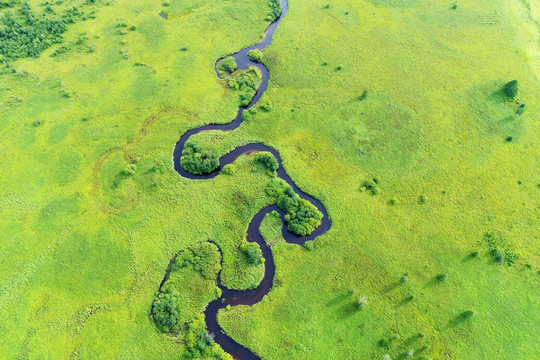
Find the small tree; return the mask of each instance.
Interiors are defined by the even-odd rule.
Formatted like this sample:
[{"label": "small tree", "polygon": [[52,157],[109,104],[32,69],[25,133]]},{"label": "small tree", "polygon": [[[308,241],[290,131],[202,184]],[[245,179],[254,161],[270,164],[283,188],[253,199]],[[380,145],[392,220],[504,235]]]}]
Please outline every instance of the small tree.
[{"label": "small tree", "polygon": [[256,49],[248,51],[248,55],[249,59],[253,61],[258,63],[262,62],[264,55],[260,50]]},{"label": "small tree", "polygon": [[519,89],[517,80],[513,80],[504,85],[503,90],[504,94],[510,99],[514,99],[517,96]]},{"label": "small tree", "polygon": [[255,162],[262,165],[267,169],[272,172],[274,172],[278,169],[279,165],[279,164],[276,158],[270,153],[266,152],[264,152],[256,154],[255,158]]},{"label": "small tree", "polygon": [[261,258],[262,254],[259,246],[255,243],[248,243],[246,244],[242,244],[240,248],[242,252],[246,255],[248,262],[248,263],[253,264],[257,263]]}]

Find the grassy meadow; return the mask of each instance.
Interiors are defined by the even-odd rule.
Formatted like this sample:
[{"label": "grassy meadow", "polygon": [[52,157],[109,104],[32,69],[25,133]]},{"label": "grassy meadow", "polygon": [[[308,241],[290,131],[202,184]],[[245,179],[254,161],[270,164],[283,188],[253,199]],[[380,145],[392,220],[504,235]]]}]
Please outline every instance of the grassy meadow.
[{"label": "grassy meadow", "polygon": [[[289,8],[262,60],[270,70],[270,85],[260,103],[271,103],[271,111],[260,109],[234,132],[207,132],[193,139],[221,156],[241,144],[260,141],[277,149],[291,178],[305,191],[322,200],[332,220],[332,229],[307,247],[286,244],[280,236],[280,220],[268,214],[260,229],[272,248],[277,268],[273,291],[254,307],[237,307],[221,311],[219,321],[228,334],[266,359],[384,359],[402,359],[413,349],[415,359],[534,359],[540,352],[540,134],[539,5],[534,1],[477,0],[462,2],[415,0],[289,0]],[[159,333],[149,313],[172,256],[208,239],[219,246],[223,255],[222,283],[236,289],[254,288],[262,276],[262,265],[250,265],[239,249],[252,216],[272,201],[264,192],[270,176],[253,163],[253,155],[239,158],[232,173],[206,181],[183,179],[172,169],[172,150],[185,130],[214,122],[226,123],[235,117],[240,96],[214,73],[215,60],[259,41],[267,24],[267,1],[244,0],[96,1],[67,0],[53,7],[57,13],[75,6],[95,12],[95,17],[69,24],[62,44],[53,44],[36,58],[6,59],[16,72],[0,74],[0,254],[0,359],[182,359],[185,331],[172,336]],[[507,100],[501,91],[504,83],[517,78],[520,90],[516,102]],[[365,181],[377,178],[377,194],[361,189]],[[30,0],[30,8],[38,12],[42,2]],[[356,301],[365,295],[367,303],[361,310]],[[198,287],[183,277],[189,291]],[[522,115],[516,115],[520,104],[527,104]]]}]

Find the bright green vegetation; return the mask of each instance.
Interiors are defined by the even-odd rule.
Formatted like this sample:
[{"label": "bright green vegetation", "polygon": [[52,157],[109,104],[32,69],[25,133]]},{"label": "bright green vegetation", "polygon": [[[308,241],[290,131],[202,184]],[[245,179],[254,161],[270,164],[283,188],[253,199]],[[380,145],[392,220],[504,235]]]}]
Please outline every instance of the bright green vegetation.
[{"label": "bright green vegetation", "polygon": [[268,5],[270,9],[265,19],[267,21],[272,22],[276,20],[279,16],[281,13],[281,4],[280,0],[268,0]]},{"label": "bright green vegetation", "polygon": [[250,60],[257,62],[262,62],[264,55],[260,50],[256,49],[255,50],[251,50],[248,52],[248,56]]},{"label": "bright green vegetation", "polygon": [[254,160],[255,163],[260,165],[265,169],[272,173],[273,173],[279,168],[279,164],[277,160],[271,153],[265,152],[260,152],[255,155]]},{"label": "bright green vegetation", "polygon": [[242,252],[246,257],[248,263],[250,264],[254,264],[262,260],[262,253],[258,244],[254,243],[246,243],[241,245],[240,249]]},{"label": "bright green vegetation", "polygon": [[229,88],[239,91],[240,106],[247,106],[251,101],[261,81],[261,75],[259,70],[255,68],[250,68],[247,70],[243,70],[237,71],[231,75],[227,82]]},{"label": "bright green vegetation", "polygon": [[204,174],[209,173],[216,169],[219,165],[219,160],[216,154],[213,153],[213,152],[202,149],[201,146],[194,142],[188,142],[185,146],[181,158],[181,164],[184,169],[189,172],[193,174]]},{"label": "bright green vegetation", "polygon": [[[269,88],[249,120],[233,132],[210,132],[193,138],[204,150],[221,156],[241,144],[260,141],[280,150],[284,167],[299,187],[323,201],[332,219],[332,230],[304,247],[287,244],[281,238],[280,218],[268,214],[260,229],[271,246],[278,270],[271,293],[254,307],[236,307],[220,312],[220,325],[237,340],[267,359],[305,359],[404,358],[411,349],[413,359],[536,359],[539,345],[539,208],[539,88],[537,4],[494,0],[461,1],[455,10],[449,1],[399,0],[340,0],[325,8],[328,1],[290,0],[290,8],[263,57],[271,73]],[[188,129],[210,123],[230,121],[237,112],[240,94],[215,76],[215,60],[259,41],[270,10],[265,1],[170,1],[167,20],[160,18],[161,1],[116,1],[96,9],[95,19],[68,24],[61,44],[52,44],[36,57],[9,60],[12,70],[0,76],[0,147],[2,151],[0,185],[0,355],[7,359],[158,359],[220,352],[208,337],[200,314],[176,334],[163,334],[149,315],[171,257],[195,244],[211,240],[223,251],[222,283],[230,288],[254,288],[262,277],[262,263],[250,264],[241,249],[249,222],[260,209],[277,201],[265,192],[270,176],[254,164],[254,156],[240,157],[227,174],[208,181],[185,180],[172,170],[172,152],[178,137]],[[501,90],[511,78],[519,81],[518,103],[509,100]],[[89,14],[91,5],[67,2],[50,5],[58,16],[73,5]],[[360,191],[365,180],[379,178],[377,197]],[[37,20],[41,12],[40,1],[28,1]],[[199,272],[188,267],[184,271],[207,282]],[[364,295],[368,302],[360,311],[357,302]],[[370,96],[358,101],[365,88]],[[50,57],[62,45],[68,49]]]},{"label": "bright green vegetation", "polygon": [[273,178],[267,186],[265,190],[268,195],[276,200],[278,207],[286,213],[285,220],[287,224],[288,230],[297,235],[303,236],[311,234],[320,224],[322,219],[322,215],[313,204],[306,200],[300,198],[286,182],[278,178]]},{"label": "bright green vegetation", "polygon": [[206,331],[206,324],[204,320],[204,315],[201,314],[192,322],[188,326],[185,336],[186,351],[183,355],[183,359],[209,359],[228,360],[232,360],[231,356],[223,351],[220,346],[215,343],[211,335]]},{"label": "bright green vegetation", "polygon": [[236,70],[238,66],[235,60],[232,56],[229,56],[219,61],[217,67],[218,71],[222,77],[228,75],[232,73]]},{"label": "bright green vegetation", "polygon": [[178,254],[171,266],[167,279],[162,286],[157,297],[152,306],[152,315],[157,327],[164,333],[177,333],[181,326],[194,320],[197,315],[201,313],[209,302],[219,297],[221,292],[216,285],[218,273],[221,269],[221,257],[217,246],[211,243],[205,242],[194,245]]}]

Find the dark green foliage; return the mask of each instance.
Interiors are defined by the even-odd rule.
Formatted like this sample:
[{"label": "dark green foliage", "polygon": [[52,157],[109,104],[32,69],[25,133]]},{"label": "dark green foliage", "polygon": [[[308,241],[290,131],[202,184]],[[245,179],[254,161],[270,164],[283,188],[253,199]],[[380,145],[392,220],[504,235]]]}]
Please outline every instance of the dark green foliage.
[{"label": "dark green foliage", "polygon": [[472,310],[468,310],[466,311],[465,311],[459,316],[463,319],[467,319],[472,318],[475,314],[476,313]]},{"label": "dark green foliage", "polygon": [[20,12],[24,19],[17,18],[13,14],[8,12],[0,16],[0,53],[8,58],[13,59],[28,57],[38,57],[41,52],[54,44],[62,42],[62,35],[67,29],[66,22],[62,20],[43,19],[39,20],[35,19],[28,4],[24,3]]},{"label": "dark green foliage", "polygon": [[184,169],[189,172],[196,175],[210,173],[214,170],[219,166],[219,160],[216,155],[212,152],[203,150],[197,143],[193,142],[188,142],[185,146],[183,153],[181,157],[181,164]]},{"label": "dark green foliage", "polygon": [[259,262],[261,258],[262,254],[260,247],[255,243],[245,243],[240,246],[240,249],[242,252],[246,257],[249,264],[255,264]]},{"label": "dark green foliage", "polygon": [[218,66],[218,70],[225,72],[230,74],[236,70],[238,66],[235,60],[232,56],[229,56],[219,62]]},{"label": "dark green foliage", "polygon": [[493,257],[495,261],[501,264],[505,263],[504,262],[504,254],[501,250],[497,249],[493,249],[492,252]]},{"label": "dark green foliage", "polygon": [[256,49],[254,50],[250,50],[248,53],[248,55],[249,59],[253,61],[258,63],[262,62],[264,55],[260,50]]},{"label": "dark green foliage", "polygon": [[270,8],[270,10],[267,15],[265,19],[267,21],[272,22],[276,20],[280,15],[282,11],[281,4],[279,0],[269,0],[268,5]]},{"label": "dark green foliage", "polygon": [[518,82],[517,80],[513,80],[504,85],[503,89],[502,89],[504,94],[510,99],[514,99],[517,95],[519,90]]},{"label": "dark green foliage", "polygon": [[444,282],[446,280],[447,276],[446,274],[438,274],[436,277],[436,279],[440,282]]},{"label": "dark green foliage", "polygon": [[337,70],[343,70],[343,65],[338,65],[336,69]]},{"label": "dark green foliage", "polygon": [[520,105],[516,111],[516,115],[518,115],[518,116],[523,114],[526,108],[526,104],[523,103],[521,104]]},{"label": "dark green foliage", "polygon": [[454,3],[451,8],[453,10],[457,9],[458,6],[457,3]]},{"label": "dark green foliage", "polygon": [[359,98],[360,101],[365,100],[367,98],[368,94],[368,90],[364,90],[360,97]]},{"label": "dark green foliage", "polygon": [[245,112],[242,112],[242,117],[241,115],[242,121],[248,121],[252,120],[252,116],[251,112],[247,111],[243,111]]},{"label": "dark green foliage", "polygon": [[363,182],[361,188],[359,189],[363,192],[364,191],[370,191],[371,194],[376,195],[380,193],[380,189],[377,185],[380,181],[376,178],[372,178],[374,179],[367,180]]},{"label": "dark green foliage", "polygon": [[179,325],[178,321],[179,311],[178,299],[176,295],[169,293],[160,293],[154,303],[152,307],[152,315],[154,319],[156,326],[163,332],[168,333],[172,333],[178,331]]},{"label": "dark green foliage", "polygon": [[479,252],[477,251],[473,251],[470,255],[471,258],[477,258],[479,254]]},{"label": "dark green foliage", "polygon": [[505,140],[508,142],[512,142],[513,141],[513,137],[512,136],[508,136]]},{"label": "dark green foliage", "polygon": [[329,9],[331,6],[330,2],[329,4],[328,2],[324,7],[324,9]]},{"label": "dark green foliage", "polygon": [[484,234],[484,239],[487,244],[488,245],[494,260],[499,263],[502,264],[506,263],[510,266],[516,262],[516,255],[510,249],[505,239],[500,234],[493,232],[488,232]]},{"label": "dark green foliage", "polygon": [[263,167],[271,172],[275,172],[278,168],[279,164],[277,160],[271,153],[266,152],[262,152],[255,155],[255,163],[258,164],[262,165]]},{"label": "dark green foliage", "polygon": [[299,197],[285,181],[275,178],[266,186],[266,191],[268,195],[276,199],[277,206],[286,213],[285,220],[289,231],[300,236],[305,236],[310,234],[320,225],[322,218],[322,213],[318,211],[316,207],[306,200]]}]

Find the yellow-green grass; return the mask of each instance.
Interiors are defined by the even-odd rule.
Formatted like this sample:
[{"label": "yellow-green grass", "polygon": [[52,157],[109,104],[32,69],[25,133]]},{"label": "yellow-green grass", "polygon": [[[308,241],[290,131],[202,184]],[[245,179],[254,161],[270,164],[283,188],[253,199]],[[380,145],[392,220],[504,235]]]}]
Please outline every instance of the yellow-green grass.
[{"label": "yellow-green grass", "polygon": [[[254,287],[262,276],[262,266],[246,266],[238,251],[250,218],[270,200],[262,197],[268,176],[252,173],[251,162],[239,161],[235,175],[204,182],[181,179],[172,169],[172,151],[177,140],[188,128],[215,121],[228,122],[236,113],[237,95],[218,82],[213,69],[214,61],[222,55],[257,42],[267,23],[263,20],[268,10],[266,4],[249,1],[213,1],[183,2],[171,7],[169,20],[160,19],[161,2],[116,1],[100,8],[95,19],[71,25],[64,35],[66,45],[84,32],[95,48],[93,54],[75,49],[57,57],[49,57],[57,45],[43,52],[39,59],[22,59],[12,63],[18,74],[1,76],[0,104],[1,156],[0,197],[0,250],[3,254],[0,263],[0,358],[58,359],[76,355],[80,358],[126,358],[163,359],[182,352],[179,339],[159,334],[149,315],[152,302],[172,255],[194,243],[211,239],[222,246],[224,255],[223,283],[240,288]],[[117,23],[136,25],[136,29],[121,36]],[[132,160],[137,164],[133,175],[121,175]],[[67,1],[62,5],[68,7],[79,3]]]},{"label": "yellow-green grass", "polygon": [[[540,322],[539,279],[540,177],[538,71],[530,35],[535,13],[519,2],[475,0],[451,9],[453,2],[419,0],[400,2],[339,0],[324,8],[328,1],[289,0],[290,9],[264,56],[272,78],[263,102],[272,101],[273,111],[260,112],[234,132],[201,134],[195,140],[221,154],[250,141],[262,141],[280,150],[288,173],[303,190],[320,198],[328,209],[334,227],[316,242],[313,251],[279,241],[279,222],[265,219],[263,233],[271,243],[277,269],[274,290],[258,305],[222,311],[219,322],[237,340],[267,359],[328,359],[397,357],[414,348],[418,357],[470,359],[510,358],[530,359],[540,352],[536,339]],[[239,96],[216,77],[213,67],[217,59],[259,40],[267,10],[265,1],[171,1],[168,21],[156,16],[164,8],[160,2],[116,1],[99,9],[96,19],[70,25],[65,44],[85,31],[96,52],[74,51],[52,58],[53,46],[38,58],[14,61],[18,74],[0,76],[0,150],[0,235],[0,334],[0,354],[6,358],[66,358],[75,353],[79,359],[167,359],[181,353],[180,338],[159,334],[149,316],[151,304],[172,255],[198,241],[214,240],[222,247],[224,259],[223,283],[234,288],[253,287],[261,276],[261,267],[248,267],[238,249],[252,216],[270,201],[263,193],[269,176],[253,167],[252,157],[240,158],[233,175],[206,181],[185,180],[173,172],[171,157],[175,142],[189,128],[212,122],[228,122],[234,117]],[[499,232],[519,259],[512,267],[495,263],[483,238],[487,231]],[[504,101],[497,91],[513,78],[520,80],[519,100],[528,106],[523,116],[513,117],[516,105]],[[362,182],[376,176],[381,180],[379,196],[359,191]],[[380,339],[400,334],[388,350],[377,345]],[[138,27],[122,36],[116,25],[123,22]],[[361,295],[367,296],[368,306],[359,311],[354,302]],[[124,173],[132,158],[137,164],[132,176]],[[458,316],[468,309],[476,314],[464,322]],[[442,284],[433,279],[440,272],[449,275]],[[358,98],[366,88],[370,93],[361,103]],[[477,259],[467,257],[473,251],[480,251]],[[427,202],[419,204],[421,194],[427,195]],[[399,283],[405,272],[410,281]]]}]

